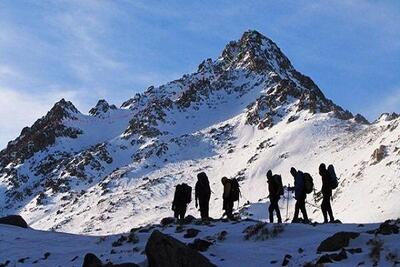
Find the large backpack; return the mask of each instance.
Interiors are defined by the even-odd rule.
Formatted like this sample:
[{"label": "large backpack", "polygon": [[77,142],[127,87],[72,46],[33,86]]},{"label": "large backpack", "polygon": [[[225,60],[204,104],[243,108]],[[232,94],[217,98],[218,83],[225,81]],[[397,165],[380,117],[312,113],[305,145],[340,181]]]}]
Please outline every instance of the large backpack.
[{"label": "large backpack", "polygon": [[175,204],[178,205],[183,204],[187,204],[191,202],[191,200],[192,188],[185,183],[181,183],[183,184],[179,184],[176,186],[175,197]]},{"label": "large backpack", "polygon": [[192,196],[192,187],[186,184],[187,183],[182,183],[181,186],[182,190],[182,194],[183,198],[182,199],[184,203],[189,204],[191,202]]},{"label": "large backpack", "polygon": [[329,181],[331,189],[336,189],[338,187],[339,181],[338,183],[338,178],[335,172],[334,167],[332,164],[328,166],[327,171],[329,175]]},{"label": "large backpack", "polygon": [[313,192],[314,185],[313,180],[313,179],[309,173],[305,173],[303,174],[304,182],[304,189],[306,194],[309,194]]},{"label": "large backpack", "polygon": [[230,196],[232,201],[239,201],[240,193],[240,186],[236,178],[232,178],[231,180],[230,178],[231,189]]},{"label": "large backpack", "polygon": [[283,186],[282,179],[281,175],[274,175],[273,177],[276,188],[277,191],[279,195],[284,195],[284,190]]}]

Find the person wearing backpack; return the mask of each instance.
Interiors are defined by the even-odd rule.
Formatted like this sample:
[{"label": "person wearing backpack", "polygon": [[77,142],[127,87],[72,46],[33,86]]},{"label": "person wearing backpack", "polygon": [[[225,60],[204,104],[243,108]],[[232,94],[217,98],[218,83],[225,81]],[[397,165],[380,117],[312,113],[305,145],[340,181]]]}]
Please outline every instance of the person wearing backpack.
[{"label": "person wearing backpack", "polygon": [[221,181],[223,185],[223,210],[225,210],[224,215],[227,215],[228,219],[233,220],[234,218],[232,212],[233,214],[233,207],[234,201],[232,197],[232,184],[230,180],[226,177],[222,177]]},{"label": "person wearing backpack", "polygon": [[282,180],[280,176],[281,175],[273,175],[271,170],[270,169],[267,173],[267,180],[269,193],[270,205],[268,209],[269,211],[269,215],[270,223],[273,223],[274,219],[273,218],[273,212],[275,211],[278,219],[278,223],[282,223],[282,221],[278,203],[280,199],[280,197],[283,193],[283,189]]},{"label": "person wearing backpack", "polygon": [[188,201],[184,198],[186,198],[185,185],[183,184],[178,184],[175,189],[174,199],[173,200],[172,205],[172,209],[174,212],[174,216],[177,220],[181,222],[184,220],[187,208]]},{"label": "person wearing backpack", "polygon": [[326,168],[326,165],[322,162],[319,167],[319,173],[321,177],[322,181],[322,186],[321,191],[323,198],[321,206],[321,208],[323,215],[324,219],[324,223],[328,223],[328,215],[329,213],[330,222],[334,222],[334,218],[331,205],[332,188],[332,184],[331,180],[336,178],[337,177],[332,177]]},{"label": "person wearing backpack", "polygon": [[203,221],[209,219],[209,204],[211,193],[211,189],[209,183],[209,181],[207,176],[204,172],[200,172],[197,176],[198,181],[196,182],[195,189],[195,203],[196,209],[199,205],[201,218]]},{"label": "person wearing backpack", "polygon": [[299,220],[298,216],[300,211],[302,212],[303,218],[304,223],[308,223],[309,221],[307,213],[305,206],[306,196],[307,195],[305,186],[305,182],[304,173],[300,171],[297,171],[293,166],[290,171],[290,172],[294,178],[294,184],[295,198],[296,200],[294,217],[293,218],[292,223],[296,223],[300,221]]}]

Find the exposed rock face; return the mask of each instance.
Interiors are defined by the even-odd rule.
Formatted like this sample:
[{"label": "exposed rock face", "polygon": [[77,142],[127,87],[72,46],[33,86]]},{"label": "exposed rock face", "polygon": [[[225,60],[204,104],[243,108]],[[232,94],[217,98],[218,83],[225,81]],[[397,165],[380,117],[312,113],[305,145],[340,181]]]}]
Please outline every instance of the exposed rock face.
[{"label": "exposed rock face", "polygon": [[380,145],[380,147],[375,150],[374,151],[372,155],[372,159],[375,161],[372,163],[376,164],[383,160],[385,158],[386,154],[386,146],[382,145]]},{"label": "exposed rock face", "polygon": [[0,218],[0,224],[6,224],[20,227],[24,228],[28,228],[28,225],[24,219],[19,215],[11,215],[4,217]]},{"label": "exposed rock face", "polygon": [[118,108],[114,105],[109,105],[107,101],[103,99],[100,99],[94,108],[90,109],[89,114],[93,116],[100,117],[104,117],[105,114],[111,110],[115,110]]},{"label": "exposed rock face", "polygon": [[38,120],[30,127],[25,127],[18,138],[13,141],[9,142],[6,149],[0,152],[0,166],[6,166],[8,163],[13,162],[21,163],[26,159],[30,158],[34,153],[41,150],[54,143],[57,137],[63,137],[76,138],[81,132],[77,129],[67,127],[61,123],[63,119],[76,119],[76,115],[80,113],[71,102],[62,99],[54,105],[52,109],[42,118]]},{"label": "exposed rock face", "polygon": [[149,267],[162,267],[166,266],[173,267],[210,267],[215,265],[211,263],[208,259],[199,253],[195,250],[190,248],[181,242],[173,238],[163,234],[155,229],[151,235],[146,246],[145,251],[148,259]]},{"label": "exposed rock face", "polygon": [[[321,122],[314,125],[323,135],[327,130],[320,127],[328,122],[333,136],[369,128],[359,125],[365,122],[361,115],[347,121],[352,115],[327,99],[312,79],[298,72],[274,42],[255,31],[246,31],[240,39],[229,43],[217,60],[207,59],[200,64],[197,71],[160,86],[152,86],[123,103],[120,109],[101,99],[88,115],[81,114],[70,102],[63,100],[55,104],[48,114],[22,131],[21,135],[0,152],[0,194],[5,196],[0,204],[0,215],[17,208],[40,219],[37,225],[60,230],[82,218],[85,232],[107,231],[105,225],[117,217],[108,214],[119,212],[129,205],[133,206],[134,214],[141,218],[144,212],[140,206],[150,198],[156,202],[160,211],[154,221],[168,216],[162,198],[169,195],[171,184],[182,179],[186,170],[204,168],[205,160],[213,168],[216,156],[224,160],[225,152],[234,158],[241,149],[237,145],[245,129],[255,133],[248,136],[258,139],[257,129],[265,129],[266,136],[273,132],[268,130],[284,120],[289,132],[315,119]],[[281,162],[296,155],[282,149],[282,144],[269,141],[256,149],[257,153],[250,152],[247,165],[234,170],[237,179],[241,182],[248,178],[269,148],[276,147]],[[380,126],[379,131],[398,131],[400,122],[398,119]],[[100,216],[91,220],[89,199],[100,198],[96,207]],[[400,156],[400,147],[392,148],[397,140],[386,141],[388,157],[392,151]],[[184,168],[175,167],[187,160],[194,161]],[[391,168],[400,162],[392,159]],[[245,149],[253,146],[240,144]],[[97,227],[93,220],[102,225]],[[129,181],[127,186],[120,186]],[[155,169],[161,170],[157,175]]]},{"label": "exposed rock face", "polygon": [[367,125],[371,123],[365,118],[365,117],[360,114],[356,114],[354,118],[355,121],[362,124],[366,124]]},{"label": "exposed rock face", "polygon": [[338,232],[332,236],[322,241],[317,250],[319,252],[326,252],[337,251],[344,248],[348,246],[351,239],[355,239],[356,238],[360,235],[360,233],[354,232]]},{"label": "exposed rock face", "polygon": [[393,222],[389,220],[381,224],[377,230],[376,229],[375,234],[389,235],[392,234],[399,234],[400,227],[395,223],[397,222]]}]

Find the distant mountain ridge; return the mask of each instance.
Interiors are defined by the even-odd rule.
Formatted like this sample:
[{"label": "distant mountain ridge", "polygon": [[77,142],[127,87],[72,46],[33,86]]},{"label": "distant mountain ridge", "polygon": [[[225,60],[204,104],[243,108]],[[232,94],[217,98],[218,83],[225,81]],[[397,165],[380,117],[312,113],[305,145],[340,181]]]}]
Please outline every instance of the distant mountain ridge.
[{"label": "distant mountain ridge", "polygon": [[[343,178],[335,199],[342,210],[338,213],[350,220],[373,221],[382,211],[357,215],[349,205],[355,200],[345,192],[358,184],[370,185],[369,181],[379,173],[387,177],[381,179],[382,194],[400,186],[398,179],[393,179],[400,170],[400,161],[396,158],[400,153],[396,142],[400,140],[399,115],[384,115],[371,125],[361,114],[354,115],[327,99],[312,79],[297,71],[275,43],[256,31],[246,31],[239,40],[230,42],[217,59],[203,60],[196,72],[158,87],[151,87],[123,103],[120,108],[101,100],[85,116],[70,102],[62,99],[44,116],[31,126],[23,129],[20,136],[8,144],[7,148],[0,152],[0,196],[0,215],[15,212],[23,214],[34,227],[74,232],[101,233],[113,233],[125,228],[152,222],[169,213],[170,200],[176,183],[184,181],[193,184],[196,172],[203,170],[210,174],[217,199],[221,189],[218,182],[222,175],[240,177],[244,193],[252,203],[266,196],[265,173],[268,168],[284,173],[284,182],[291,182],[286,170],[293,165],[312,169],[317,181],[316,166],[324,160],[337,164]],[[399,208],[392,208],[389,199],[381,203],[384,216],[400,212]],[[219,213],[219,203],[216,199],[211,211],[214,215]],[[311,200],[317,205],[320,200],[317,195]],[[379,161],[372,155],[383,154]],[[399,198],[398,194],[390,193],[394,199]],[[374,193],[379,201],[380,192]]]}]

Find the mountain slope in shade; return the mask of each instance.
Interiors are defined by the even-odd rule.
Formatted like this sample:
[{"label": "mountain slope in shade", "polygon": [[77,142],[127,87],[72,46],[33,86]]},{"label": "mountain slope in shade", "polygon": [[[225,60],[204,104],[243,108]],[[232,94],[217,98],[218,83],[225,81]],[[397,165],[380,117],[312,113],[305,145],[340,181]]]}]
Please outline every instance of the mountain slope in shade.
[{"label": "mountain slope in shade", "polygon": [[[396,114],[386,114],[371,124],[360,115],[353,115],[327,99],[315,83],[308,77],[295,70],[291,63],[274,42],[255,31],[248,31],[237,41],[230,42],[217,59],[203,61],[196,72],[158,87],[151,87],[123,103],[120,109],[102,99],[87,115],[80,113],[69,101],[61,100],[42,118],[29,128],[24,128],[20,136],[0,152],[0,214],[21,213],[33,227],[77,233],[114,233],[128,230],[134,226],[153,222],[169,215],[175,185],[184,181],[194,186],[197,172],[205,171],[209,176],[213,192],[211,204],[211,216],[220,217],[222,207],[220,177],[236,177],[240,180],[243,198],[240,205],[248,201],[256,207],[266,208],[267,185],[265,175],[268,169],[281,173],[285,184],[294,183],[288,171],[293,166],[313,174],[317,191],[308,197],[308,207],[312,218],[319,221],[322,217],[318,208],[321,200],[318,194],[321,184],[317,171],[321,162],[334,163],[340,179],[340,186],[335,192],[333,204],[337,217],[346,222],[378,222],[385,218],[397,218],[400,213],[399,202],[400,170],[400,117]],[[291,195],[281,205],[286,218],[291,216],[295,207]],[[191,204],[189,213],[198,214]]]},{"label": "mountain slope in shade", "polygon": [[[266,224],[251,220],[245,220],[235,223],[216,221],[208,225],[201,224],[197,221],[183,225],[172,224],[164,226],[158,224],[134,229],[128,233],[104,236],[89,236],[24,229],[0,224],[0,245],[7,245],[7,250],[0,250],[0,264],[9,261],[9,266],[82,266],[84,255],[88,253],[95,253],[103,263],[110,262],[117,264],[128,262],[133,262],[147,267],[145,248],[152,231],[158,230],[186,244],[203,244],[201,253],[217,266],[224,267],[249,266],[253,267],[270,266],[322,266],[316,262],[331,262],[328,266],[396,266],[399,259],[397,252],[400,248],[400,243],[397,239],[399,234],[375,234],[377,229],[382,228],[379,224],[333,224],[317,225],[287,224]],[[349,244],[342,250],[338,241],[334,244],[340,248],[335,251],[316,252],[320,244],[326,239],[340,232],[350,232],[355,238],[349,240]],[[186,236],[190,229],[199,231],[195,237]],[[388,223],[394,228],[399,227],[400,223],[397,219]],[[331,244],[328,248],[334,249]],[[287,265],[282,263],[286,260]]]}]

